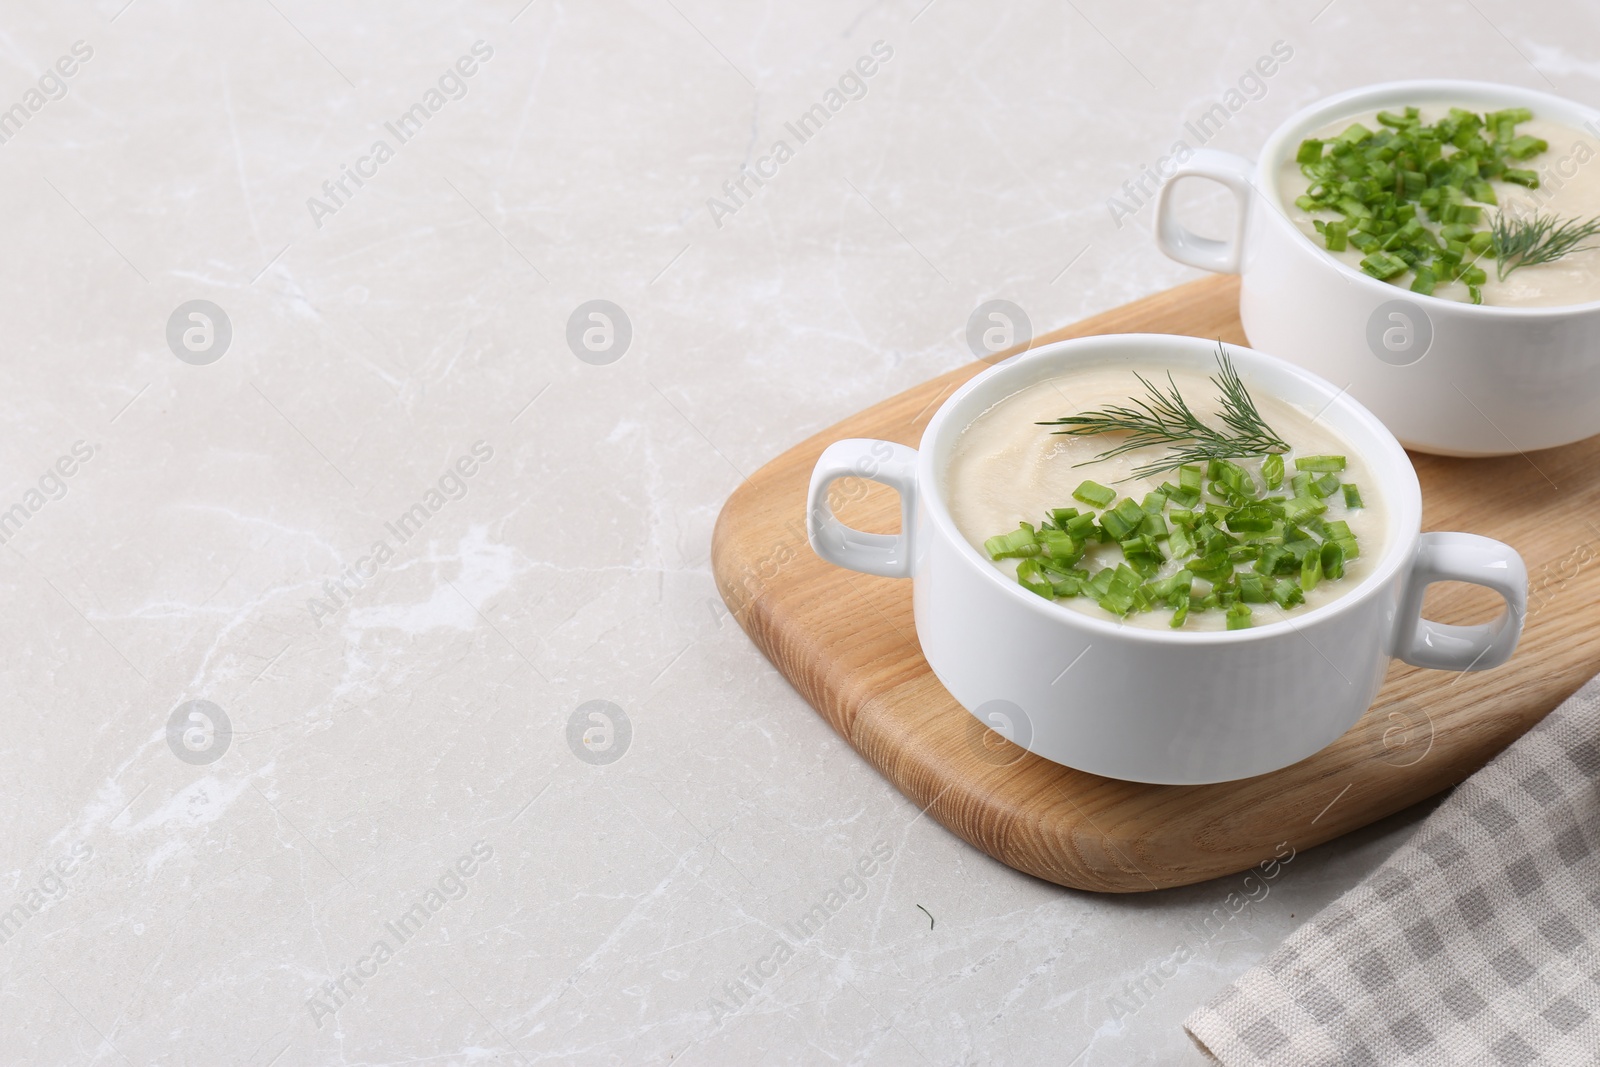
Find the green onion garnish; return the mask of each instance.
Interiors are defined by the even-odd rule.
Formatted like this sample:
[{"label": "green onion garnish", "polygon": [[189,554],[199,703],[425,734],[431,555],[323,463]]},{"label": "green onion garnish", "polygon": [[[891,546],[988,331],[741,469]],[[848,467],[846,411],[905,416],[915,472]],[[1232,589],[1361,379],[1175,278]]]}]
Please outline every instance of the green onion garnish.
[{"label": "green onion garnish", "polygon": [[[1222,421],[1236,439],[1201,425],[1174,388],[1169,397],[1145,381],[1152,399],[1141,407],[1150,424],[1129,425],[1134,408],[1110,408],[1117,425],[1098,425],[1099,419],[1058,420],[1040,425],[1075,424],[1074,434],[1119,430],[1146,435],[1149,440],[1116,445],[1100,459],[1190,436],[1202,444],[1133,471],[1138,478],[1176,470],[1176,484],[1167,480],[1138,499],[1091,480],[1084,480],[1071,495],[1091,509],[1053,508],[1037,527],[1027,522],[983,542],[991,560],[1017,559],[1017,583],[1045,599],[1087,598],[1118,617],[1159,610],[1171,612],[1170,625],[1179,629],[1195,613],[1223,611],[1229,630],[1252,625],[1251,604],[1299,605],[1320,582],[1342,580],[1360,548],[1347,520],[1337,516],[1363,506],[1357,485],[1342,481],[1348,458],[1333,454],[1291,455],[1291,449],[1267,429],[1224,352],[1221,356]],[[1181,416],[1177,423],[1164,422],[1166,404]]]},{"label": "green onion garnish", "polygon": [[1141,506],[1130,498],[1124,498],[1115,509],[1104,512],[1101,517],[1101,525],[1113,540],[1120,541],[1139,529],[1145,514]]},{"label": "green onion garnish", "polygon": [[984,546],[992,559],[1031,557],[1039,554],[1040,550],[1033,527],[1026,523],[1021,523],[1018,530],[987,539]]},{"label": "green onion garnish", "polygon": [[1160,485],[1160,491],[1168,500],[1185,508],[1191,508],[1201,500],[1201,490],[1197,488],[1190,488],[1182,486],[1175,486],[1165,482]]},{"label": "green onion garnish", "polygon": [[1318,585],[1323,576],[1320,550],[1316,551],[1308,551],[1304,557],[1300,574],[1300,584],[1302,589],[1309,592]]},{"label": "green onion garnish", "polygon": [[1320,549],[1319,556],[1321,576],[1329,580],[1337,580],[1343,577],[1344,569],[1344,552],[1339,542],[1330,540],[1323,543]]},{"label": "green onion garnish", "polygon": [[1274,453],[1267,456],[1262,465],[1262,476],[1268,490],[1277,489],[1282,485],[1285,471],[1282,455],[1278,453]]},{"label": "green onion garnish", "polygon": [[1548,150],[1548,142],[1542,139],[1523,135],[1512,138],[1507,148],[1507,153],[1518,160],[1525,160],[1534,155]]},{"label": "green onion garnish", "polygon": [[1072,494],[1074,498],[1096,507],[1104,507],[1110,504],[1116,497],[1116,491],[1091,480],[1085,480]]},{"label": "green onion garnish", "polygon": [[1380,280],[1385,280],[1407,271],[1410,267],[1405,261],[1382,251],[1364,257],[1359,264],[1363,271]]},{"label": "green onion garnish", "polygon": [[[1170,626],[1181,628],[1194,612],[1224,611],[1229,630],[1252,625],[1251,604],[1274,604],[1283,609],[1305,602],[1305,594],[1325,581],[1338,581],[1361,551],[1347,521],[1325,518],[1332,496],[1351,511],[1361,506],[1360,490],[1338,479],[1347,464],[1344,456],[1318,455],[1294,459],[1293,497],[1260,496],[1248,469],[1223,458],[1179,468],[1179,486],[1166,483],[1140,500],[1125,496],[1100,512],[1055,507],[1037,528],[1026,522],[983,543],[991,559],[1017,559],[1017,584],[1048,601],[1085,596],[1118,617],[1154,610],[1171,611]],[[1090,548],[1096,544],[1115,545],[1123,560],[1091,570]],[[1282,455],[1275,454],[1261,465],[1268,491],[1283,487]],[[1116,493],[1094,482],[1085,482],[1074,495],[1111,503]]]},{"label": "green onion garnish", "polygon": [[1519,266],[1541,263],[1587,247],[1582,241],[1600,234],[1600,217],[1590,220],[1517,220],[1498,210],[1487,226],[1484,205],[1500,208],[1494,180],[1538,189],[1538,171],[1522,165],[1550,149],[1545,139],[1516,132],[1516,126],[1533,118],[1527,108],[1509,108],[1480,114],[1456,108],[1432,124],[1422,122],[1418,108],[1408,106],[1403,113],[1380,111],[1377,132],[1355,122],[1334,138],[1302,140],[1294,158],[1310,185],[1294,203],[1309,214],[1328,251],[1359,250],[1361,270],[1374,278],[1409,287],[1412,292],[1433,296],[1439,284],[1461,282],[1472,303],[1482,303],[1486,274],[1475,262],[1488,254],[1497,260],[1501,280]]},{"label": "green onion garnish", "polygon": [[1045,575],[1037,560],[1029,559],[1019,564],[1017,575],[1018,581],[1023,587],[1047,599],[1054,599],[1054,589],[1052,583]]}]

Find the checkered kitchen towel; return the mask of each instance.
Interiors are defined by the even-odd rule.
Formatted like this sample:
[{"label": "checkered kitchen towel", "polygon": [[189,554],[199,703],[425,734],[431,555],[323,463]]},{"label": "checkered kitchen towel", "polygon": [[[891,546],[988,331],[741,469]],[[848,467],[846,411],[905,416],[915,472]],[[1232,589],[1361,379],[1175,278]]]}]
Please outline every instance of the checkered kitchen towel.
[{"label": "checkered kitchen towel", "polygon": [[1600,1064],[1600,683],[1597,677],[1452,794],[1381,868],[1298,930],[1276,952],[1184,1023],[1192,1036],[1226,1067],[1397,1065]]}]

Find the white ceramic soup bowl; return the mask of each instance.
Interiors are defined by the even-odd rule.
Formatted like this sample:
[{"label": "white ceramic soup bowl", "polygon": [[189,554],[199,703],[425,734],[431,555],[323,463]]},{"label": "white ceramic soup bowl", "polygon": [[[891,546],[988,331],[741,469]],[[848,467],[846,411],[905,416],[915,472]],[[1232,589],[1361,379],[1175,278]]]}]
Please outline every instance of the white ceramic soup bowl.
[{"label": "white ceramic soup bowl", "polygon": [[[1193,267],[1241,275],[1240,316],[1250,343],[1342,385],[1377,415],[1408,448],[1447,455],[1478,456],[1524,452],[1566,444],[1600,433],[1600,301],[1554,308],[1517,308],[1474,305],[1420,294],[1380,281],[1328,254],[1286,217],[1279,189],[1278,169],[1314,131],[1343,117],[1378,108],[1459,104],[1482,111],[1523,105],[1544,118],[1600,136],[1600,112],[1548,94],[1511,86],[1468,81],[1428,80],[1385,83],[1337,94],[1298,112],[1271,134],[1256,164],[1229,153],[1202,148],[1175,169],[1157,194],[1156,242],[1169,257]],[[1227,241],[1196,236],[1175,220],[1170,195],[1178,180],[1199,176],[1224,184],[1238,200],[1237,226]],[[1565,179],[1577,171],[1566,146],[1553,143],[1546,157]],[[1600,159],[1583,165],[1600,170]]]},{"label": "white ceramic soup bowl", "polygon": [[[1526,595],[1526,569],[1516,550],[1470,533],[1420,533],[1420,492],[1415,472],[1397,441],[1374,416],[1339,389],[1299,368],[1248,349],[1228,347],[1241,377],[1257,395],[1274,395],[1326,421],[1366,462],[1388,515],[1385,543],[1373,569],[1341,597],[1307,612],[1237,631],[1202,632],[1139,628],[1045,600],[1016,583],[968,542],[953,521],[945,499],[944,475],[960,433],[990,406],[1022,388],[1080,367],[1109,364],[1144,370],[1189,367],[1215,374],[1216,341],[1169,335],[1124,334],[1083,338],[1044,346],[984,371],[951,396],[935,413],[917,448],[860,438],[834,442],[820,456],[809,485],[808,528],[811,547],[829,562],[868,574],[912,579],[915,625],[925,659],[959,704],[1014,742],[1051,761],[1109,777],[1161,784],[1200,784],[1253,776],[1287,766],[1325,747],[1355,724],[1376,695],[1391,655],[1418,666],[1457,671],[1486,669],[1509,658],[1520,635]],[[900,493],[902,522],[898,534],[869,534],[843,526],[831,511],[828,488],[849,475],[882,482]],[[1507,610],[1492,623],[1447,626],[1420,618],[1427,584],[1447,580],[1485,585],[1503,596]]]}]

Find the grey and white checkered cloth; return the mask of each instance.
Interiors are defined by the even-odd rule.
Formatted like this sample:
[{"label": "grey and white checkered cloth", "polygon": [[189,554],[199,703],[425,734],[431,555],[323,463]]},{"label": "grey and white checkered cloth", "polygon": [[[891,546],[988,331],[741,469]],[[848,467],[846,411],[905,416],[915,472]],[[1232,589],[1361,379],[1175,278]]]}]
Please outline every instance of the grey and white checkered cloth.
[{"label": "grey and white checkered cloth", "polygon": [[1191,1035],[1226,1067],[1358,1067],[1362,1065],[1591,1065],[1600,1063],[1600,682],[1597,677],[1456,790],[1382,867],[1290,936],[1278,950],[1184,1022]]}]

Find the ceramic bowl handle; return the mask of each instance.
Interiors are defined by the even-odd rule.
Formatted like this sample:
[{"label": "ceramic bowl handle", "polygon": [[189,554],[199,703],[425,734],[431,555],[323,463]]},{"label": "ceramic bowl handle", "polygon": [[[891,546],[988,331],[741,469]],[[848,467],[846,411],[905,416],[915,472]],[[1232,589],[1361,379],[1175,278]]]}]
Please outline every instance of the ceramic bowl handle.
[{"label": "ceramic bowl handle", "polygon": [[[911,540],[916,507],[916,450],[896,443],[869,439],[844,439],[829,446],[818,459],[810,481],[807,511],[807,527],[810,544],[819,557],[839,566],[869,574],[888,577],[909,577],[911,573]],[[901,528],[898,534],[870,534],[842,525],[834,515],[828,499],[831,484],[840,477],[865,478],[892,487],[899,493],[901,506]]]},{"label": "ceramic bowl handle", "polygon": [[[1168,257],[1189,266],[1220,273],[1238,273],[1252,186],[1253,163],[1237,155],[1212,149],[1197,149],[1190,159],[1180,164],[1159,188],[1155,202],[1156,240],[1159,247]],[[1216,181],[1231,190],[1236,200],[1236,218],[1232,239],[1225,241],[1199,236],[1178,223],[1173,215],[1170,197],[1177,183],[1185,177],[1199,177]]]},{"label": "ceramic bowl handle", "polygon": [[[1527,580],[1525,564],[1517,551],[1500,542],[1470,533],[1422,533],[1419,547],[1403,589],[1397,621],[1395,656],[1413,666],[1461,671],[1485,670],[1507,661],[1519,642],[1526,610]],[[1500,594],[1506,600],[1506,611],[1493,622],[1466,626],[1441,624],[1420,616],[1426,587],[1435,581],[1458,581],[1484,586]]]}]

